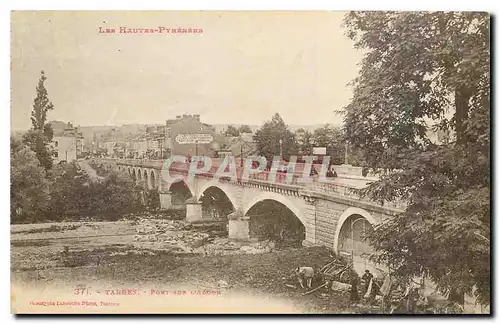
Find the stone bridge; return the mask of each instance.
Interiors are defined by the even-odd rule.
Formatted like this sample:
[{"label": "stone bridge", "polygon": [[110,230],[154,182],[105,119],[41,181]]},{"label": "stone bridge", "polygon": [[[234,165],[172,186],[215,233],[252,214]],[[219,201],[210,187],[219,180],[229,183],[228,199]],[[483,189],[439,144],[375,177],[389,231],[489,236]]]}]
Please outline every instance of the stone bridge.
[{"label": "stone bridge", "polygon": [[[290,184],[283,180],[283,174],[278,174],[276,183],[267,181],[268,173],[264,172],[257,173],[245,181],[241,179],[215,178],[212,171],[189,178],[187,174],[188,167],[180,165],[170,167],[163,171],[164,161],[124,160],[101,159],[100,162],[146,184],[149,189],[158,189],[162,209],[186,209],[186,219],[192,222],[197,220],[222,218],[228,220],[228,237],[237,240],[250,240],[255,234],[256,228],[252,229],[252,219],[263,220],[275,210],[282,210],[296,220],[298,225],[303,231],[302,244],[307,246],[316,245],[324,245],[341,254],[360,255],[370,252],[369,244],[361,237],[377,223],[404,210],[404,203],[387,203],[382,206],[372,201],[361,199],[355,191],[366,186],[369,180],[362,177],[339,177],[327,182],[317,181],[305,181],[298,177],[294,177]],[[170,177],[183,177],[180,181],[173,183],[166,182],[164,172],[169,172]]]}]

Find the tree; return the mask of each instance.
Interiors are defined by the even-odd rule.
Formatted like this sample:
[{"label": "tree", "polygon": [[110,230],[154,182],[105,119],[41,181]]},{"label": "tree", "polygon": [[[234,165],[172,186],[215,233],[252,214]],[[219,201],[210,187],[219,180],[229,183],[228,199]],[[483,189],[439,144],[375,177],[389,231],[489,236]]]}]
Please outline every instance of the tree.
[{"label": "tree", "polygon": [[[50,214],[46,219],[55,220],[59,220],[63,218],[73,218],[76,220],[83,215],[89,216],[89,203],[93,198],[96,193],[90,190],[90,180],[87,174],[80,170],[76,163],[72,162],[57,165],[52,168],[50,172],[50,193],[51,199]],[[101,195],[99,199],[103,198]]]},{"label": "tree", "polygon": [[17,141],[11,139],[11,222],[15,223],[22,222],[28,222],[38,220],[46,211],[49,205],[49,184],[46,178],[45,170],[41,165],[34,152]]},{"label": "tree", "polygon": [[225,132],[225,136],[236,137],[240,135],[240,133],[239,131],[235,126],[231,125],[230,124]]},{"label": "tree", "polygon": [[[114,172],[110,172],[105,178],[104,182],[96,182],[92,183],[92,189],[95,190],[93,197],[94,206],[92,210],[97,214],[101,216],[118,218],[125,213],[138,210],[141,208],[140,203],[140,197],[137,196],[135,189],[135,181],[130,176]],[[151,208],[155,203],[146,201]],[[160,204],[157,199],[156,204]]]},{"label": "tree", "polygon": [[[272,117],[271,121],[267,121],[261,128],[257,130],[254,136],[258,152],[262,155],[265,156],[268,161],[272,161],[273,156],[278,156],[280,153],[280,147],[281,147],[284,158],[289,159],[290,156],[296,154],[296,147],[297,147],[294,134],[290,131],[280,115],[277,113]],[[279,144],[281,139],[281,145]]]},{"label": "tree", "polygon": [[[348,36],[355,41],[355,47],[365,51],[360,74],[353,82],[354,92],[352,102],[344,109],[346,137],[350,144],[363,152],[364,166],[393,170],[361,193],[380,202],[402,199],[408,203],[404,212],[376,226],[370,240],[377,252],[375,260],[388,264],[397,276],[407,278],[418,275],[427,275],[443,290],[448,289],[453,300],[462,302],[463,294],[473,290],[483,305],[490,302],[490,168],[489,160],[490,132],[489,102],[490,74],[489,15],[482,13],[365,12],[347,14],[345,20]],[[440,129],[454,132],[455,140],[445,143],[431,143],[427,132]]]},{"label": "tree", "polygon": [[251,128],[247,125],[241,125],[238,129],[239,133],[252,133],[252,132]]},{"label": "tree", "polygon": [[312,155],[313,141],[313,134],[310,132],[302,128],[300,128],[295,131],[295,136],[297,144],[298,149],[301,154],[306,156],[308,155]]},{"label": "tree", "polygon": [[52,169],[52,154],[50,146],[53,136],[53,131],[50,125],[46,123],[47,119],[47,112],[54,109],[53,104],[49,100],[47,91],[44,84],[47,78],[42,70],[41,75],[36,88],[37,95],[34,101],[33,108],[31,114],[32,129],[24,136],[23,142],[27,145],[35,152],[42,166],[47,170]]},{"label": "tree", "polygon": [[[55,220],[66,218],[71,218],[77,220],[83,217],[87,217],[91,216],[99,219],[116,220],[124,214],[136,211],[142,208],[140,205],[140,196],[135,190],[135,182],[130,176],[104,169],[96,164],[90,165],[105,178],[97,180],[91,178],[80,168],[76,162],[64,164],[55,166],[51,171],[52,182],[50,188],[51,202],[49,219]],[[150,207],[157,203],[151,195],[148,202]]]},{"label": "tree", "polygon": [[10,151],[11,157],[16,153],[22,149],[23,147],[22,139],[17,138],[12,135],[11,134],[10,143]]},{"label": "tree", "polygon": [[343,143],[343,137],[342,130],[327,124],[323,127],[315,129],[313,136],[313,141],[316,147],[326,147],[327,154],[330,158],[331,163],[336,164],[340,164],[344,163],[345,153],[345,146]]}]

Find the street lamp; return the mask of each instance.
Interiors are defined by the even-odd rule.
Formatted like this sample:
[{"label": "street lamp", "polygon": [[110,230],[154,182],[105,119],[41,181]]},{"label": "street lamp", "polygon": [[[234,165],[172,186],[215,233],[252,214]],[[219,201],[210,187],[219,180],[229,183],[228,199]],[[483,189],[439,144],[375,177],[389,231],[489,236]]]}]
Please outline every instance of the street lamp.
[{"label": "street lamp", "polygon": [[243,142],[240,142],[240,167],[243,168]]},{"label": "street lamp", "polygon": [[348,165],[348,144],[346,141],[345,146],[345,159],[344,164],[347,165]]},{"label": "street lamp", "polygon": [[283,149],[282,147],[283,141],[280,137],[279,141],[280,149],[280,157],[284,156],[283,155]]}]

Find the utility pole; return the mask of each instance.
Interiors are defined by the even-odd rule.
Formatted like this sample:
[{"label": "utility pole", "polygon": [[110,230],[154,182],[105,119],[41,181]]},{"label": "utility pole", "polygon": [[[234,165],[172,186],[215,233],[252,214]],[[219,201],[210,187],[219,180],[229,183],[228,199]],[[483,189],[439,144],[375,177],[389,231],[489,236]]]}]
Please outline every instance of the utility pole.
[{"label": "utility pole", "polygon": [[283,150],[282,143],[283,145],[283,141],[280,137],[279,141],[280,149],[280,155],[281,159],[283,155]]},{"label": "utility pole", "polygon": [[198,141],[196,138],[195,143],[195,156],[198,156]]},{"label": "utility pole", "polygon": [[345,146],[345,159],[344,164],[347,165],[348,163],[348,144],[346,141]]},{"label": "utility pole", "polygon": [[243,168],[243,142],[241,142],[240,145],[240,167]]}]

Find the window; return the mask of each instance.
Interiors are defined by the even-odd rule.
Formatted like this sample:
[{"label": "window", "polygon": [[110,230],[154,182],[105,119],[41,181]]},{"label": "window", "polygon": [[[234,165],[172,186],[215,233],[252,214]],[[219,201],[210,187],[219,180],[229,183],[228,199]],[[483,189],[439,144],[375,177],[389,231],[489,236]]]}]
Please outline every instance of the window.
[{"label": "window", "polygon": [[54,157],[57,158],[58,158],[58,152],[56,152],[58,151],[54,152]]},{"label": "window", "polygon": [[58,145],[58,141],[56,141],[58,140],[54,141],[54,144],[57,149]]}]

